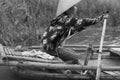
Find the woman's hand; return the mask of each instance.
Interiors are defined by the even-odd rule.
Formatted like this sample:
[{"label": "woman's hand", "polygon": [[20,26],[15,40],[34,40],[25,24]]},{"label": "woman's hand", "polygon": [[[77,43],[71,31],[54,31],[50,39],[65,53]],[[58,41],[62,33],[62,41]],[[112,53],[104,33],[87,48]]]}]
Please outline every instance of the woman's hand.
[{"label": "woman's hand", "polygon": [[103,18],[106,19],[109,17],[109,12],[107,10],[105,14],[103,14]]}]

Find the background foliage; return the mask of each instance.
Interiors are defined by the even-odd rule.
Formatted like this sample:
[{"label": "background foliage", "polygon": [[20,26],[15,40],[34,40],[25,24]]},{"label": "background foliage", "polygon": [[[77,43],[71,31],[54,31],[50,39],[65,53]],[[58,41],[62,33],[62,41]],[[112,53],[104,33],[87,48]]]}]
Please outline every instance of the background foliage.
[{"label": "background foliage", "polygon": [[[24,45],[22,46],[31,45],[39,45],[40,43],[40,36],[48,26],[51,19],[54,18],[56,12],[58,1],[59,0],[0,0],[0,43],[3,43],[1,44],[9,46]],[[77,4],[78,10],[76,17],[82,18],[89,17],[96,17],[101,14],[105,12],[107,10],[109,10],[110,14],[109,23],[107,24],[111,27],[115,27],[119,28],[120,22],[120,7],[119,5],[120,1],[118,0],[82,0],[81,2]],[[100,24],[96,26],[100,26],[102,24]],[[113,29],[113,33],[114,31],[116,29]]]}]

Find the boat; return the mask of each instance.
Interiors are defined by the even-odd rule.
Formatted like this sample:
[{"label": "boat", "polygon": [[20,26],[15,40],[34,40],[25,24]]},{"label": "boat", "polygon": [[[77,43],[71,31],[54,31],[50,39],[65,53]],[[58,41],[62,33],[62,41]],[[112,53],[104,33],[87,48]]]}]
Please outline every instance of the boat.
[{"label": "boat", "polygon": [[[86,80],[95,79],[97,67],[96,63],[97,63],[98,54],[97,53],[99,46],[93,46],[92,48],[87,46],[88,45],[65,45],[64,48],[68,48],[72,49],[77,52],[80,57],[81,55],[80,61],[82,65],[76,64],[68,64],[64,63],[61,59],[57,58],[52,60],[47,60],[39,58],[28,56],[26,56],[20,55],[21,51],[19,50],[16,51],[14,48],[3,46],[1,44],[0,48],[1,58],[0,62],[0,66],[6,66],[10,67],[11,70],[16,73],[20,75],[26,76],[29,77],[33,76],[34,77],[42,77],[66,79],[82,79]],[[113,47],[113,46],[109,46],[105,45],[107,46],[103,46],[103,53],[101,59],[102,57],[101,64],[101,68],[100,79],[112,79],[110,80],[114,79],[119,80],[120,78],[120,62],[119,64],[120,57],[118,56],[111,56],[110,53],[110,48]],[[37,50],[41,48],[40,46],[31,46],[26,48],[30,50],[33,49],[37,49]],[[77,73],[73,71],[78,71],[85,72],[85,71],[88,72],[84,74],[82,73]],[[116,48],[116,47],[118,48],[120,46],[114,46]],[[84,54],[83,52],[84,50]],[[94,51],[94,55],[93,53]]]}]

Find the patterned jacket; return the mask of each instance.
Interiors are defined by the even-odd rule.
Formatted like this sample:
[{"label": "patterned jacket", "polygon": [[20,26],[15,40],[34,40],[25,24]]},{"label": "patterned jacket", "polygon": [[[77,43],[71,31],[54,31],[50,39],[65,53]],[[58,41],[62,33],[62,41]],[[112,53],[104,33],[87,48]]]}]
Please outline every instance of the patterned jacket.
[{"label": "patterned jacket", "polygon": [[65,40],[69,33],[70,28],[71,30],[70,36],[71,35],[72,35],[77,32],[79,32],[83,30],[88,26],[93,25],[97,23],[103,19],[103,15],[102,15],[97,18],[92,18],[94,19],[88,18],[82,19],[74,18],[70,19],[69,16],[63,16],[59,18],[52,20],[49,27],[47,28],[42,37],[42,41],[41,39],[43,45],[43,49],[47,51],[55,50],[55,49],[59,47],[64,40]]}]

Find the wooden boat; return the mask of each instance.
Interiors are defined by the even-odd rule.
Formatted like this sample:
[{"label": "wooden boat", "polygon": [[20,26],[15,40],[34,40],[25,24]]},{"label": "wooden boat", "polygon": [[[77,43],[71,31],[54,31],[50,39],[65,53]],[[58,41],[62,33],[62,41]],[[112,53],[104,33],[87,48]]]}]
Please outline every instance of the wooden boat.
[{"label": "wooden boat", "polygon": [[[93,46],[93,48],[89,47],[88,47],[85,45],[79,46],[81,45],[65,45],[64,48],[70,48],[76,51],[78,55],[78,56],[82,57],[80,58],[80,62],[84,65],[80,65],[76,64],[77,65],[69,64],[65,64],[61,59],[57,58],[53,60],[46,60],[39,58],[27,56],[24,56],[20,55],[20,51],[16,51],[12,48],[4,46],[1,45],[0,48],[1,57],[0,64],[2,66],[6,66],[11,67],[12,71],[13,71],[21,75],[29,77],[33,76],[34,77],[43,77],[56,78],[77,79],[83,79],[87,80],[88,79],[94,79],[96,75],[97,65],[97,60],[98,56],[97,51],[99,46]],[[101,64],[101,68],[100,79],[112,79],[119,80],[120,78],[120,65],[119,61],[120,57],[118,56],[112,56],[111,57],[109,48],[112,47],[120,47],[120,46],[103,46],[103,51]],[[38,46],[33,46],[29,47],[26,48],[30,49],[40,49],[40,47]],[[80,71],[82,73],[77,73],[76,71]],[[88,72],[83,74],[82,72],[86,72],[84,71]],[[84,50],[84,54],[83,52]]]}]

